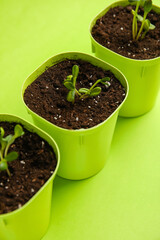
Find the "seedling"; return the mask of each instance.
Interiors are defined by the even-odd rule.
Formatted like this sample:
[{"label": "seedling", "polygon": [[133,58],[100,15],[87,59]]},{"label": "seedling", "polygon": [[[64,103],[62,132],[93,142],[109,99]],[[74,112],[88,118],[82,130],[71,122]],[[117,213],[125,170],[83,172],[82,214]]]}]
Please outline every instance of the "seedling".
[{"label": "seedling", "polygon": [[[151,30],[152,30],[156,27],[152,24],[151,24],[149,20],[147,19],[146,18],[149,12],[151,11],[152,7],[152,0],[127,0],[130,2],[136,2],[136,7],[135,12],[133,9],[132,12],[133,16],[132,29],[132,33],[133,39],[134,41],[138,41],[140,37],[143,39],[148,31]],[[138,10],[141,4],[142,5],[143,5],[144,10],[144,14],[143,17],[140,15],[138,15]],[[137,21],[137,20],[141,22],[141,26],[138,32]]]},{"label": "seedling", "polygon": [[97,87],[95,86],[99,83],[109,86],[111,85],[109,84],[110,78],[108,77],[104,77],[106,78],[99,79],[88,89],[89,88],[84,88],[76,89],[76,81],[79,73],[79,69],[78,65],[74,65],[72,68],[72,75],[67,76],[63,83],[64,85],[69,91],[67,95],[67,101],[74,103],[75,101],[75,96],[77,95],[80,99],[84,99],[89,97],[93,97],[99,95],[101,91],[101,87]]},{"label": "seedling", "polygon": [[8,162],[10,162],[17,159],[18,157],[18,153],[14,151],[8,153],[9,147],[14,143],[15,139],[23,135],[24,134],[23,129],[18,123],[14,128],[14,135],[11,134],[5,137],[4,136],[5,132],[3,128],[1,126],[0,129],[0,171],[7,171],[8,176],[10,176],[11,175],[9,170],[8,167]]}]

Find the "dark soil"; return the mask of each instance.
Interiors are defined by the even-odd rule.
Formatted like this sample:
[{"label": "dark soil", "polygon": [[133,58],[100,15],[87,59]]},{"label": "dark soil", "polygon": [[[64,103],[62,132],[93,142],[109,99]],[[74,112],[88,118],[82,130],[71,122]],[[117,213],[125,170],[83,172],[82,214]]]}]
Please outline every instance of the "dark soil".
[{"label": "dark soil", "polygon": [[[125,7],[119,7],[111,8],[104,16],[97,20],[95,25],[92,30],[92,35],[96,41],[107,48],[108,48],[119,54],[129,58],[136,59],[151,59],[160,56],[160,15],[159,15],[153,11],[150,12],[147,17],[156,27],[155,29],[148,32],[143,40],[139,40],[135,42],[132,41],[132,22],[133,16],[131,12],[132,6]],[[143,10],[144,9],[140,8],[138,14],[143,15]],[[138,27],[140,28],[140,23],[138,23]],[[133,9],[135,9],[134,5]]]},{"label": "dark soil", "polygon": [[[15,151],[19,153],[18,159],[8,163],[9,169],[11,173],[11,177],[8,177],[6,171],[0,171],[0,214],[7,213],[17,209],[23,206],[44,184],[49,178],[52,174],[55,169],[57,162],[55,155],[51,147],[43,140],[36,134],[30,132],[23,127],[25,133],[24,135],[16,139],[14,143],[10,147],[10,151]],[[0,125],[4,128],[6,135],[13,134],[13,130],[15,125],[14,123],[1,122]]]},{"label": "dark soil", "polygon": [[[123,87],[120,83],[110,71],[106,71],[96,66],[94,66],[87,62],[80,60],[77,61],[73,60],[65,60],[49,68],[30,85],[26,90],[24,95],[24,99],[27,106],[39,115],[54,124],[63,128],[70,129],[74,129],[89,128],[94,126],[102,122],[112,114],[115,110],[121,103],[125,96],[125,91]],[[76,64],[79,66],[79,73],[76,85],[77,89],[84,87],[90,88],[93,83],[97,80],[107,76],[111,78],[110,83],[111,84],[108,88],[104,85],[100,84],[96,85],[102,87],[102,90],[99,96],[94,97],[80,100],[77,96],[75,103],[73,104],[67,101],[66,98],[68,91],[66,87],[64,87],[63,82],[67,76],[72,74],[72,66]]]}]

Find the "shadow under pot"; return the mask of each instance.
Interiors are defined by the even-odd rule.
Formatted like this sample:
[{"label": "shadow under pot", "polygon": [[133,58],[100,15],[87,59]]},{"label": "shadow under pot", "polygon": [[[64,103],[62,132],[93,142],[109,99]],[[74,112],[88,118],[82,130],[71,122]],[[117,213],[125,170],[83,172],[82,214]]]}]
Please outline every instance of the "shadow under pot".
[{"label": "shadow under pot", "polygon": [[139,8],[137,17],[135,19],[138,25],[136,38],[133,40],[132,26],[135,12],[135,2],[131,4],[129,1],[117,1],[110,5],[98,14],[92,21],[90,27],[90,33],[92,49],[96,56],[103,60],[112,64],[120,70],[126,76],[129,86],[130,91],[127,99],[120,111],[120,116],[127,117],[135,117],[143,114],[151,110],[155,103],[159,91],[160,75],[160,7],[152,6],[152,10],[147,15],[147,21],[144,26],[149,23],[151,28],[147,33],[144,27],[137,41],[138,34],[141,28],[144,14],[144,9],[141,5]]},{"label": "shadow under pot", "polygon": [[24,120],[16,116],[5,114],[0,114],[0,141],[1,145],[0,150],[0,240],[18,240],[41,239],[45,233],[49,225],[51,208],[52,188],[54,179],[58,169],[60,159],[59,150],[56,143],[48,134]]},{"label": "shadow under pot", "polygon": [[57,55],[51,58],[44,63],[29,76],[24,83],[22,90],[22,96],[24,103],[32,117],[35,124],[47,132],[52,136],[53,135],[60,149],[61,158],[61,162],[58,175],[64,178],[76,180],[87,178],[92,176],[102,169],[108,156],[110,146],[116,123],[119,110],[127,98],[128,92],[128,86],[125,77],[114,67],[92,56],[82,53],[70,52]]}]

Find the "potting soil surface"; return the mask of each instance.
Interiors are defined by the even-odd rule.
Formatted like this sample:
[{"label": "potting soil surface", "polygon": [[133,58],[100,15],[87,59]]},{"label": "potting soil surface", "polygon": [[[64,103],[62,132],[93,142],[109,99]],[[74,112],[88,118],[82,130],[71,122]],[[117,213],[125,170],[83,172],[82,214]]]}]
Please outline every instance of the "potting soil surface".
[{"label": "potting soil surface", "polygon": [[[44,184],[47,181],[54,171],[57,163],[56,157],[52,149],[47,142],[42,139],[35,133],[30,132],[24,128],[24,135],[16,139],[14,143],[10,146],[9,151],[16,151],[19,155],[17,159],[11,162],[8,162],[8,165],[11,176],[9,177],[6,171],[0,171],[0,214],[7,213],[22,207]],[[4,128],[6,135],[13,134],[13,130],[15,125],[16,124],[4,122],[0,122],[0,126]]]},{"label": "potting soil surface", "polygon": [[[148,32],[144,38],[133,42],[132,33],[132,24],[133,18],[132,9],[136,8],[133,6],[129,6],[125,7],[119,6],[110,9],[104,16],[97,20],[92,30],[92,35],[96,41],[104,46],[109,49],[126,57],[134,59],[151,59],[160,56],[160,14],[155,13],[153,10],[147,15],[147,19],[149,19],[151,23],[155,25],[155,29]],[[142,8],[139,8],[138,14],[142,16],[144,13]],[[138,20],[138,31],[139,31],[141,24]]]},{"label": "potting soil surface", "polygon": [[[58,126],[68,129],[74,129],[89,128],[94,126],[102,122],[108,118],[117,108],[122,102],[125,97],[125,92],[124,88],[121,84],[111,72],[104,70],[85,61],[79,60],[65,60],[49,68],[32,83],[26,90],[24,95],[24,99],[28,107],[36,113],[52,123]],[[63,81],[65,80],[67,76],[72,74],[72,65],[79,65],[79,73],[77,79],[76,88],[89,88],[99,79],[106,77],[110,77],[109,86],[98,83],[97,87],[101,87],[102,91],[98,96],[81,99],[76,96],[74,104],[67,101],[67,94],[69,90],[63,85]]]}]

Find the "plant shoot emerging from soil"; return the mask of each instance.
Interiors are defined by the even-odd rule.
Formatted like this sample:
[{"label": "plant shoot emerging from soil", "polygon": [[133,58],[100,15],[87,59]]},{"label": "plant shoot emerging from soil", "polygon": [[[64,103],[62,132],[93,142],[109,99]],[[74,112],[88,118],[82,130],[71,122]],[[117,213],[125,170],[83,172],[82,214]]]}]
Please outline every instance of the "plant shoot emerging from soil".
[{"label": "plant shoot emerging from soil", "polygon": [[15,139],[23,135],[24,134],[23,129],[18,123],[14,128],[14,135],[11,134],[5,137],[4,136],[5,132],[3,128],[1,126],[0,129],[0,171],[7,171],[8,176],[10,176],[11,175],[9,170],[7,162],[9,162],[17,159],[18,157],[18,153],[14,151],[8,153],[9,147],[14,143]]},{"label": "plant shoot emerging from soil", "polygon": [[[138,41],[140,38],[143,39],[148,31],[151,30],[152,30],[156,27],[153,24],[152,25],[148,19],[146,19],[148,13],[151,11],[152,7],[152,0],[127,0],[132,3],[136,3],[136,7],[135,12],[133,9],[132,12],[133,16],[132,29],[132,33],[133,39],[134,41]],[[138,15],[138,12],[140,5],[143,5],[144,10],[144,14],[143,17],[140,15]],[[138,30],[138,26],[137,21],[140,21],[141,23],[141,25],[139,31]]]},{"label": "plant shoot emerging from soil", "polygon": [[76,89],[76,81],[79,73],[79,69],[78,65],[74,65],[72,68],[72,75],[67,76],[63,83],[64,85],[69,91],[67,95],[67,101],[70,102],[74,103],[75,101],[75,96],[77,95],[80,99],[84,99],[89,97],[93,97],[99,95],[101,91],[101,87],[100,87],[95,86],[99,83],[103,84],[107,86],[111,86],[110,85],[109,83],[110,79],[109,77],[104,77],[106,78],[99,79],[88,89],[89,88],[84,88]]}]

